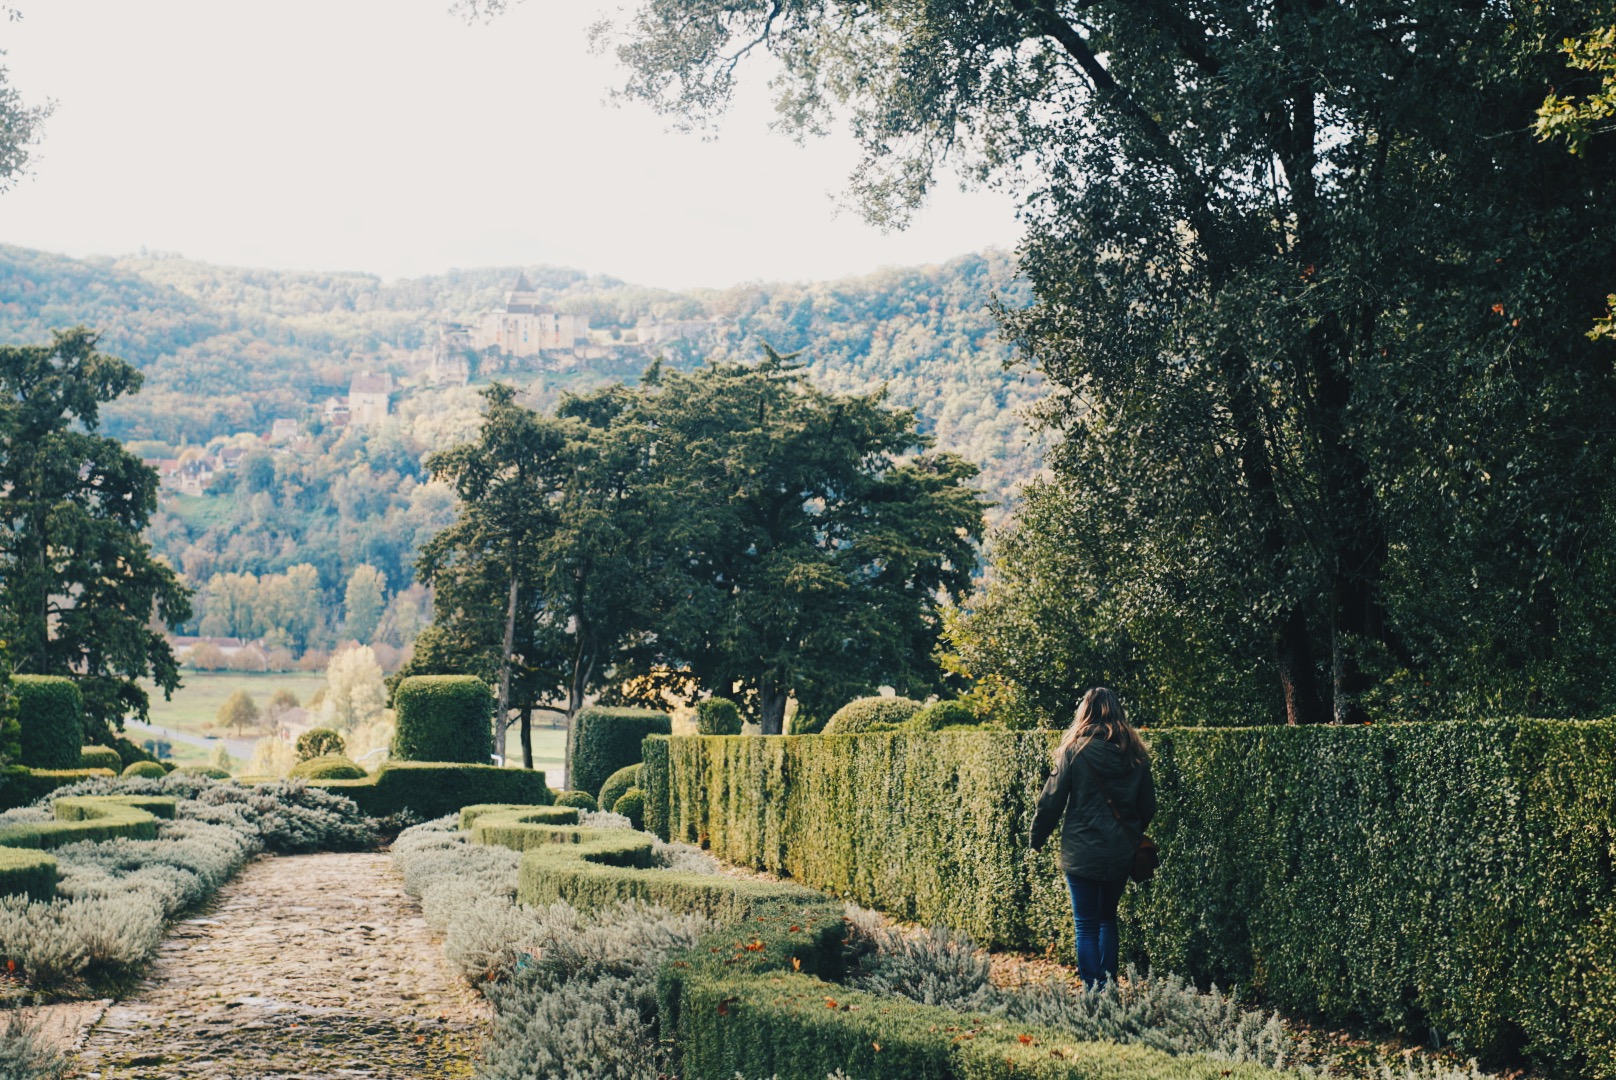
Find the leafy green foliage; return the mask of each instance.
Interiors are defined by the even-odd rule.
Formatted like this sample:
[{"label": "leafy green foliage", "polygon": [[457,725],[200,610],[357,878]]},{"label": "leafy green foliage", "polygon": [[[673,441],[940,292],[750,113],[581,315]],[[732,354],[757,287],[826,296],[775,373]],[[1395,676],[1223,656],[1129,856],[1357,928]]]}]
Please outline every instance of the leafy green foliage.
[{"label": "leafy green foliage", "polygon": [[160,763],[149,761],[136,761],[125,768],[122,773],[124,777],[159,779],[167,775],[166,771]]},{"label": "leafy green foliage", "polygon": [[336,753],[331,753],[299,761],[292,769],[289,776],[294,779],[317,780],[356,780],[366,778],[367,774],[364,769],[348,758]]},{"label": "leafy green foliage", "polygon": [[64,676],[18,675],[11,678],[11,689],[21,728],[20,764],[41,769],[70,769],[79,767],[84,743],[83,698],[73,679]]},{"label": "leafy green foliage", "polygon": [[393,747],[394,757],[405,761],[487,763],[492,749],[492,735],[489,722],[492,699],[487,685],[475,676],[415,676],[402,680],[395,690],[396,730]]},{"label": "leafy green foliage", "polygon": [[696,714],[698,733],[705,735],[739,735],[744,727],[738,706],[732,701],[725,698],[714,697],[699,701],[696,705]]},{"label": "leafy green foliage", "polygon": [[301,762],[328,755],[340,755],[346,752],[345,742],[339,733],[329,728],[315,727],[299,735],[295,745],[297,756]]},{"label": "leafy green foliage", "polygon": [[637,786],[641,765],[635,764],[626,766],[613,772],[603,783],[598,793],[597,801],[599,806],[616,813],[616,803],[629,789]]},{"label": "leafy green foliage", "polygon": [[165,638],[149,624],[154,620],[173,625],[190,617],[189,595],[170,566],[154,559],[142,533],[156,508],[157,475],[113,439],[98,433],[102,406],[139,389],[142,376],[126,362],[96,352],[97,335],[82,328],[56,333],[49,345],[0,347],[0,501],[10,526],[0,535],[0,558],[6,584],[0,598],[16,665],[24,673],[72,677],[82,691],[87,734],[108,740],[127,712],[146,718],[148,697],[139,680],[148,679],[166,694],[179,685],[178,668]]},{"label": "leafy green foliage", "polygon": [[599,791],[614,773],[641,762],[641,743],[647,736],[671,733],[671,719],[667,713],[652,710],[591,706],[581,711],[574,720],[572,767],[569,783],[578,790]]},{"label": "leafy green foliage", "polygon": [[219,725],[235,730],[238,735],[259,720],[259,709],[249,693],[244,689],[237,689],[221,704],[216,714],[216,720]]},{"label": "leafy green foliage", "polygon": [[921,702],[902,697],[872,696],[857,699],[843,706],[831,715],[823,729],[823,734],[852,734],[896,730],[903,726],[922,710]]},{"label": "leafy green foliage", "polygon": [[0,846],[0,895],[22,895],[34,900],[49,900],[55,896],[57,877],[57,860],[44,852],[9,846]]}]

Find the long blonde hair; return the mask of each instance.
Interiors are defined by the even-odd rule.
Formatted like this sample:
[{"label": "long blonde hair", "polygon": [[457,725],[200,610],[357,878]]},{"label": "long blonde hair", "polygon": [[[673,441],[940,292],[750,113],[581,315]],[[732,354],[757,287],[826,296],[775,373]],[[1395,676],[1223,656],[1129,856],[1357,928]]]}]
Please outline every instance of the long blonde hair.
[{"label": "long blonde hair", "polygon": [[1075,714],[1074,720],[1063,736],[1053,755],[1057,766],[1067,750],[1082,740],[1076,749],[1079,753],[1095,737],[1117,745],[1136,765],[1144,765],[1149,759],[1149,751],[1137,731],[1127,722],[1121,702],[1113,691],[1104,687],[1095,687],[1086,692]]}]

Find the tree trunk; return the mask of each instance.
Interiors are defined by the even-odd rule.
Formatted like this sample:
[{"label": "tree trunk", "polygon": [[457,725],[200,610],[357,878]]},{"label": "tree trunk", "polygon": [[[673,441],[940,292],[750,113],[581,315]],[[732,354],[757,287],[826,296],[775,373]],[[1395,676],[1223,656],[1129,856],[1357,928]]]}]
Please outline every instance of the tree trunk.
[{"label": "tree trunk", "polygon": [[760,726],[762,735],[781,735],[784,731],[784,721],[789,693],[771,678],[765,677],[759,683],[760,712]]},{"label": "tree trunk", "polygon": [[580,640],[575,656],[568,692],[564,757],[564,772],[568,786],[572,784],[572,773],[574,718],[583,705],[583,699],[593,674],[594,658],[586,649]]},{"label": "tree trunk", "polygon": [[1287,613],[1276,641],[1276,658],[1284,698],[1287,722],[1292,725],[1322,723],[1326,718],[1314,668],[1313,654],[1305,617],[1300,607],[1295,606]]},{"label": "tree trunk", "polygon": [[532,715],[533,711],[531,703],[525,703],[520,710],[520,733],[523,761],[523,769],[533,770],[532,727]]},{"label": "tree trunk", "polygon": [[499,763],[503,765],[506,754],[506,739],[508,730],[511,674],[518,592],[518,580],[514,557],[510,571],[508,601],[503,643],[498,698],[494,723],[494,736],[495,750]]}]

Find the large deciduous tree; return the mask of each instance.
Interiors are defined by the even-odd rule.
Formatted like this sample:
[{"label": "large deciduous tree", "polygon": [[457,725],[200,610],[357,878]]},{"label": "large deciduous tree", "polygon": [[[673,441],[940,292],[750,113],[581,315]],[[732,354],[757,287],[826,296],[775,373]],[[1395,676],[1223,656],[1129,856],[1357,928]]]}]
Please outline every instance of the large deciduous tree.
[{"label": "large deciduous tree", "polygon": [[158,477],[115,439],[96,434],[101,406],[139,389],[142,376],[125,362],[96,352],[96,336],[83,328],[56,334],[50,345],[0,347],[0,616],[6,624],[18,673],[62,675],[76,679],[84,696],[88,735],[107,742],[129,713],[146,719],[149,698],[140,680],[148,680],[168,695],[180,684],[178,666],[165,637],[153,624],[174,625],[190,617],[189,594],[170,567],[154,559],[141,533],[156,508]]},{"label": "large deciduous tree", "polygon": [[1371,3],[1066,0],[641,0],[618,50],[630,70],[627,93],[697,125],[721,112],[752,55],[772,55],[781,122],[803,134],[844,118],[866,150],[850,189],[873,218],[902,222],[951,154],[970,176],[1015,189],[1028,230],[1021,257],[1037,302],[1005,318],[1010,333],[1054,388],[1041,419],[1063,439],[1050,462],[1105,559],[1109,614],[1125,622],[1168,615],[1231,673],[1217,692],[1235,694],[1256,652],[1276,690],[1261,709],[1297,722],[1361,719],[1366,700],[1414,699],[1428,683],[1474,705],[1578,712],[1612,701],[1612,667],[1594,644],[1609,637],[1610,550],[1598,541],[1613,507],[1610,356],[1584,333],[1601,311],[1616,222],[1613,155],[1596,142],[1575,158],[1533,139],[1533,113],[1566,69],[1551,43],[1612,21],[1605,4],[1455,5],[1428,0]]}]

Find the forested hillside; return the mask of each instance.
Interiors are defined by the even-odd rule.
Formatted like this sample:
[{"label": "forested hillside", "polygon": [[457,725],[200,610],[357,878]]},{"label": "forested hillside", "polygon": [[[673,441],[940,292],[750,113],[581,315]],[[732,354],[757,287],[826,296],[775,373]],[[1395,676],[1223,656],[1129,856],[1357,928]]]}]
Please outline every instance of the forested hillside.
[{"label": "forested hillside", "polygon": [[[894,404],[916,410],[922,431],[982,467],[981,485],[994,502],[1007,506],[1016,485],[1041,469],[1041,442],[1026,429],[1021,415],[1039,391],[1024,372],[1011,371],[990,305],[1024,306],[1028,294],[1003,253],[964,256],[943,266],[886,270],[866,277],[826,283],[741,285],[729,289],[671,292],[549,267],[478,269],[392,283],[358,273],[299,273],[218,267],[164,254],[80,260],[0,245],[0,342],[47,341],[51,330],[82,324],[101,332],[101,349],[131,362],[146,375],[143,391],[106,409],[103,426],[149,460],[192,463],[231,447],[239,457],[198,491],[166,491],[150,532],[155,545],[198,590],[192,631],[256,638],[277,618],[289,572],[319,584],[322,611],[299,615],[297,634],[272,636],[295,649],[327,647],[358,629],[343,603],[357,572],[369,584],[371,567],[384,579],[388,614],[376,639],[405,643],[420,615],[419,592],[399,597],[413,582],[415,551],[453,515],[449,494],[424,476],[423,456],[470,437],[480,403],[473,387],[433,385],[426,375],[439,319],[464,319],[498,305],[520,271],[556,311],[587,315],[592,328],[615,340],[643,319],[710,319],[716,329],[704,340],[608,350],[608,355],[567,366],[535,359],[495,375],[520,387],[524,402],[546,409],[564,392],[635,377],[655,355],[683,367],[703,358],[755,361],[764,342],[799,356],[814,381],[832,392],[867,391],[886,384]],[[329,426],[323,407],[361,371],[389,372],[397,384],[386,421],[360,429]],[[300,438],[271,445],[266,437],[277,418],[298,421]]]}]

